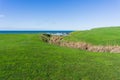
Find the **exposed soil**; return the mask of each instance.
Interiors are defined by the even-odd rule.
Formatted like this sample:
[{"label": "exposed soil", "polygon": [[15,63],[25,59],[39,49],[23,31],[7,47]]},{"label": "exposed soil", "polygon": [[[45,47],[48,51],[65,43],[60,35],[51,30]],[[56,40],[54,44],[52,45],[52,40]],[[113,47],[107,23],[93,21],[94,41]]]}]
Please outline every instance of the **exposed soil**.
[{"label": "exposed soil", "polygon": [[[116,53],[120,53],[120,46],[101,46],[93,45],[89,43],[83,42],[72,42],[64,41],[62,36],[57,36],[53,35],[55,36],[50,36],[44,37],[42,36],[43,39],[41,39],[51,44],[55,44],[61,46],[70,47],[71,48],[75,48],[79,49],[86,50],[93,52],[105,52]],[[44,36],[46,36],[45,34]]]}]

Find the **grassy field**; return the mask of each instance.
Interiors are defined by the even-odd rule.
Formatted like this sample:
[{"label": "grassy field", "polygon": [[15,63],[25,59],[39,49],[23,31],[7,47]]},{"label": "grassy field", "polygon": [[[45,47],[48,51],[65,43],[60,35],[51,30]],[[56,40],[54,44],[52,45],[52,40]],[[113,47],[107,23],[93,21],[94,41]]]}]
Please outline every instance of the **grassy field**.
[{"label": "grassy field", "polygon": [[81,41],[85,42],[83,41],[97,45],[120,45],[120,27],[107,27],[109,28],[105,27],[107,28],[101,28],[91,29],[93,30],[80,31],[72,32],[69,36],[65,37],[65,40],[70,41],[76,41],[74,42]]},{"label": "grassy field", "polygon": [[[100,53],[96,53],[84,51],[81,50],[68,48],[56,46],[54,45],[50,45],[41,41],[40,39],[40,35],[38,34],[0,34],[0,80],[120,80],[120,54]],[[92,30],[96,32],[97,28],[96,30]],[[105,39],[110,39],[109,37]],[[118,31],[116,28],[116,32]],[[82,34],[84,33],[83,31]]]}]

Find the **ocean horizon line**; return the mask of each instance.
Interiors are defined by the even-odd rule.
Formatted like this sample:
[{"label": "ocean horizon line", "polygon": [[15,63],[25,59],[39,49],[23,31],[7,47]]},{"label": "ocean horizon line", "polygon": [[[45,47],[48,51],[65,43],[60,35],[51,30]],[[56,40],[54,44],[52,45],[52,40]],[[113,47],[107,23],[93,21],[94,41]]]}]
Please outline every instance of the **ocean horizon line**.
[{"label": "ocean horizon line", "polygon": [[74,31],[0,31],[0,34],[30,34],[43,33],[52,34],[63,35],[68,34]]}]

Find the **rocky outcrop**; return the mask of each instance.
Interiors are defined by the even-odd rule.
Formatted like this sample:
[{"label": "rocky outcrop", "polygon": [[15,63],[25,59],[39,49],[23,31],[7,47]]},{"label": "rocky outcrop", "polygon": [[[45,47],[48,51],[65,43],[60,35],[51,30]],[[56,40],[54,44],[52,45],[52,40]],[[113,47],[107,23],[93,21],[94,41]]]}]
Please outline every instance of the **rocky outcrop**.
[{"label": "rocky outcrop", "polygon": [[42,40],[51,44],[55,44],[61,46],[70,47],[71,48],[75,48],[79,49],[86,50],[93,52],[105,52],[116,53],[120,53],[120,46],[97,46],[84,42],[72,42],[64,41],[62,36],[57,36],[53,35],[55,36],[45,35],[46,34],[42,35],[43,40],[42,38]]},{"label": "rocky outcrop", "polygon": [[84,42],[68,42],[62,41],[64,42],[61,42],[60,46],[64,46],[72,48],[76,48],[86,50],[90,47],[88,46],[92,46],[91,45]]},{"label": "rocky outcrop", "polygon": [[42,34],[40,37],[41,40],[45,42],[49,42],[51,37],[51,35],[49,34]]},{"label": "rocky outcrop", "polygon": [[60,45],[61,44],[61,40],[64,38],[61,36],[51,36],[50,40],[49,41],[50,44],[55,44]]}]

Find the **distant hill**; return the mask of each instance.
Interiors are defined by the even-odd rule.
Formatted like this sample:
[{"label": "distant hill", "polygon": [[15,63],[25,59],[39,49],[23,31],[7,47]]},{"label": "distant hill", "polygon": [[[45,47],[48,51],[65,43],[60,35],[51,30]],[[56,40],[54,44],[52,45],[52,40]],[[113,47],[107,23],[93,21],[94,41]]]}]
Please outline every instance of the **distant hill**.
[{"label": "distant hill", "polygon": [[97,45],[120,45],[120,27],[106,27],[104,28],[97,28],[89,30],[82,31],[78,31],[70,33],[68,36],[64,37],[65,40],[70,41],[76,41],[74,42],[81,41],[91,43]]}]

